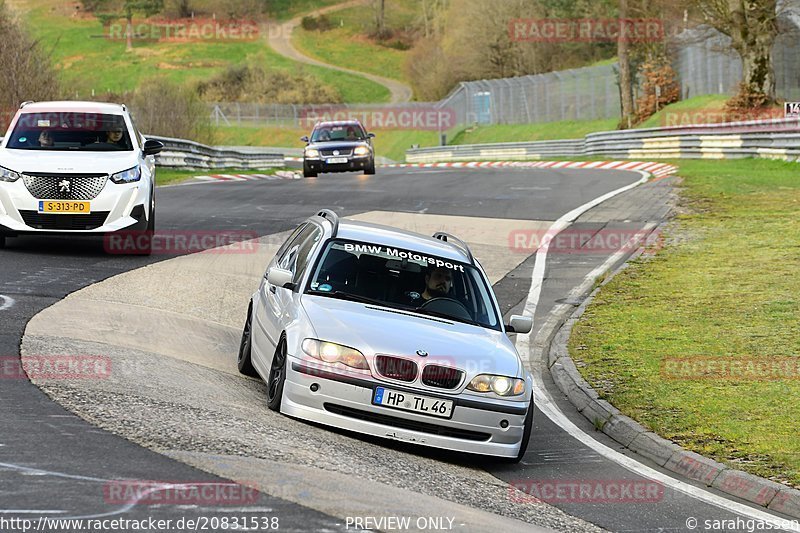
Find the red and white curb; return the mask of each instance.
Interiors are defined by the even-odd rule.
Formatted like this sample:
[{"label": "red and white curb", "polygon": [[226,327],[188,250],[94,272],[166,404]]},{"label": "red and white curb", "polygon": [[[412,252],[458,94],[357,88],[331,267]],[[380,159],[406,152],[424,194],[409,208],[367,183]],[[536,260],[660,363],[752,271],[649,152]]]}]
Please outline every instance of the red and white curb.
[{"label": "red and white curb", "polygon": [[569,168],[592,169],[609,169],[651,172],[654,176],[661,177],[672,174],[677,170],[676,166],[663,163],[631,161],[498,161],[489,162],[451,162],[429,163],[403,163],[384,165],[384,167],[397,168],[495,168],[499,167],[508,168],[539,168],[552,169]]},{"label": "red and white curb", "polygon": [[194,179],[205,181],[267,181],[284,180],[303,179],[301,174],[288,171],[279,171],[272,175],[264,174],[222,174],[202,175],[194,176]]}]

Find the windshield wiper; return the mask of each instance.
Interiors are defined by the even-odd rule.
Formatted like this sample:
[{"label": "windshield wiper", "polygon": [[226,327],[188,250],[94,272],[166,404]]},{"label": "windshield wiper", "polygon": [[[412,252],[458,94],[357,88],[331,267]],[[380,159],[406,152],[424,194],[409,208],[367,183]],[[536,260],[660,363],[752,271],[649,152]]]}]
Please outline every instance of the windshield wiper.
[{"label": "windshield wiper", "polygon": [[465,323],[478,326],[485,327],[484,325],[473,320],[451,315],[446,313],[438,312],[420,308],[414,308],[413,311],[417,313],[431,316]]},{"label": "windshield wiper", "polygon": [[387,302],[342,291],[333,291],[333,292],[314,290],[313,289],[308,292],[318,295],[330,296],[346,300],[354,301],[362,303],[385,306],[388,306]]}]

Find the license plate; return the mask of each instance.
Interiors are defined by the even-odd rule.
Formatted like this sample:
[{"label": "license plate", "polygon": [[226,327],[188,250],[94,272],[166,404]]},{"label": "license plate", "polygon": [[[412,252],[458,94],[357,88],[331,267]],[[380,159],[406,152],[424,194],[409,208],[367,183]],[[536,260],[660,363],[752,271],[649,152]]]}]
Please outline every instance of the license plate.
[{"label": "license plate", "polygon": [[86,201],[39,201],[38,213],[64,214],[91,214],[90,202]]},{"label": "license plate", "polygon": [[382,387],[377,387],[373,399],[373,404],[433,416],[444,418],[452,417],[454,401],[450,400],[446,400],[386,389]]},{"label": "license plate", "polygon": [[337,164],[346,163],[348,162],[348,158],[344,157],[338,157],[334,158],[330,158],[326,159],[326,163],[331,164]]}]

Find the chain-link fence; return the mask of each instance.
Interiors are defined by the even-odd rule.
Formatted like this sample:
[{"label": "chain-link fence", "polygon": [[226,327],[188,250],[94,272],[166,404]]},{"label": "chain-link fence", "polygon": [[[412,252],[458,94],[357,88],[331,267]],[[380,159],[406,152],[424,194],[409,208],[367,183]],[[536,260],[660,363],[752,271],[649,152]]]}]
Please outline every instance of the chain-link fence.
[{"label": "chain-link fence", "polygon": [[[707,28],[685,32],[678,41],[674,66],[680,80],[683,99],[701,95],[724,94],[734,94],[742,78],[742,65],[740,57],[730,46],[730,38]],[[775,71],[776,91],[778,96],[787,100],[800,100],[800,71],[797,67],[800,54],[800,29],[791,26],[777,38],[772,51],[773,66]]]},{"label": "chain-link fence", "polygon": [[[315,120],[356,118],[374,128],[448,130],[454,126],[474,125],[533,123],[578,120],[610,119],[620,117],[620,105],[617,66],[610,64],[520,77],[462,82],[442,101],[430,103],[344,105],[299,105],[224,103],[210,104],[211,118],[215,125],[253,125],[264,124],[309,127]],[[741,79],[742,69],[740,57],[730,48],[730,39],[709,28],[699,28],[683,33],[675,42],[674,67],[679,77],[683,99],[701,95],[734,93]],[[772,50],[778,96],[787,100],[800,100],[800,69],[796,68],[800,50],[800,31],[794,23],[786,23]],[[423,125],[416,120],[424,115]]]}]

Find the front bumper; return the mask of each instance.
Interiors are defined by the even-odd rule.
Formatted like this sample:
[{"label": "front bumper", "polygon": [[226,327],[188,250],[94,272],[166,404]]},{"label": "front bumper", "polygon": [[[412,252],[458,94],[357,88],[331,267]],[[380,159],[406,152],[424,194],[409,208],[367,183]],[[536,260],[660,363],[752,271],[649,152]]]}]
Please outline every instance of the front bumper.
[{"label": "front bumper", "polygon": [[304,167],[309,170],[322,173],[329,172],[343,172],[361,170],[365,170],[374,164],[372,156],[347,156],[349,160],[345,163],[327,163],[325,157],[318,159],[304,159]]},{"label": "front bumper", "polygon": [[[418,394],[455,400],[452,418],[445,419],[373,405],[372,401],[375,387],[382,386],[401,391],[406,389],[374,380],[368,376],[363,378],[336,374],[328,368],[322,369],[290,356],[287,362],[287,374],[281,412],[290,416],[361,433],[448,450],[499,457],[516,458],[520,448],[528,406],[525,401],[488,402],[456,395],[437,394],[426,390],[413,390]],[[310,389],[313,383],[319,386],[315,392]],[[509,424],[505,429],[500,426],[503,420]]]},{"label": "front bumper", "polygon": [[101,234],[123,230],[146,230],[149,214],[149,190],[139,182],[128,184],[116,184],[109,182],[95,198],[89,201],[91,213],[87,215],[55,214],[40,214],[37,209],[41,200],[32,196],[21,179],[15,182],[0,184],[0,232],[7,235],[28,234]]}]

